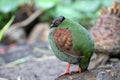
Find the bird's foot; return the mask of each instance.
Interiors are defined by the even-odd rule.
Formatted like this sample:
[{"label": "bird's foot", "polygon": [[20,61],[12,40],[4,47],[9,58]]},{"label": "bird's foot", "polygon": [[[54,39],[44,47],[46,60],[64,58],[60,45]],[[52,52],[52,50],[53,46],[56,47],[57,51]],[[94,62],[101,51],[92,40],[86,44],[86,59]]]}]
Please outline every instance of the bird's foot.
[{"label": "bird's foot", "polygon": [[76,70],[75,71],[71,71],[71,73],[80,73],[82,71]]},{"label": "bird's foot", "polygon": [[62,76],[70,74],[70,72],[68,71],[65,72],[59,75],[60,76]]},{"label": "bird's foot", "polygon": [[70,63],[68,63],[67,67],[65,72],[59,75],[61,76],[65,75],[70,74]]}]

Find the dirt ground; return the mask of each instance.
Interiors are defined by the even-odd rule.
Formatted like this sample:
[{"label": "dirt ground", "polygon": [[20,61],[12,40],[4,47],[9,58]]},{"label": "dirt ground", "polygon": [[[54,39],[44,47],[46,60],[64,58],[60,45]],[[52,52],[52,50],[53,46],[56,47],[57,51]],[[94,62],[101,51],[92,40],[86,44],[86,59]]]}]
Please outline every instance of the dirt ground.
[{"label": "dirt ground", "polygon": [[[24,44],[10,48],[7,47],[2,45],[2,47],[3,47],[7,50],[6,53],[7,54],[0,54],[1,61],[0,72],[0,78],[5,78],[9,80],[53,80],[58,77],[59,74],[63,72],[64,72],[64,71],[66,67],[67,63],[61,61],[56,58],[50,50],[49,51],[48,44],[46,43],[36,43],[34,44],[28,45]],[[72,68],[72,69],[76,67],[77,69],[77,67],[73,65]]]},{"label": "dirt ground", "polygon": [[[0,80],[56,80],[87,80],[89,79],[84,79],[85,77],[90,79],[91,80],[92,80],[93,77],[96,80],[104,80],[107,78],[103,79],[102,78],[104,77],[104,73],[101,79],[101,77],[97,79],[97,77],[94,77],[98,75],[99,77],[99,71],[100,73],[106,70],[107,71],[111,71],[113,70],[107,70],[107,68],[103,69],[93,70],[91,70],[82,74],[77,74],[67,75],[60,78],[57,77],[61,74],[59,73],[63,73],[66,68],[67,63],[64,62],[57,59],[49,48],[49,44],[47,43],[36,43],[32,44],[27,44],[15,45],[14,47],[10,47],[2,45],[0,45],[0,48],[4,48],[6,52],[7,53],[1,54],[0,55]],[[76,70],[77,68],[77,66],[76,65],[72,65],[71,68],[71,70]],[[116,64],[120,63],[120,60],[116,59],[114,59],[113,62],[117,62]],[[112,77],[112,78],[108,76],[108,80],[110,78],[114,80],[116,79]],[[120,73],[120,71],[119,70],[115,70],[115,71],[119,71],[118,73]],[[74,79],[74,77],[77,77],[77,79]],[[116,80],[120,78],[118,76],[118,78]],[[111,66],[111,64],[108,65]],[[120,66],[119,64],[118,69],[119,69],[119,65]],[[84,77],[83,78],[83,79],[80,78]],[[118,74],[119,75],[120,77],[120,74]],[[114,67],[113,65],[112,67]],[[114,69],[113,71],[114,72]],[[4,79],[1,79],[2,78]]]}]

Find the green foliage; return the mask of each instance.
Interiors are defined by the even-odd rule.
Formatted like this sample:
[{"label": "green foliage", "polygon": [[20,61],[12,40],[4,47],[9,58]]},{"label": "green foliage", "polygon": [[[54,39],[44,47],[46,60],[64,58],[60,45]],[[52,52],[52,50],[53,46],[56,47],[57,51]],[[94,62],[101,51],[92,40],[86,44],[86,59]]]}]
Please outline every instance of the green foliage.
[{"label": "green foliage", "polygon": [[43,10],[48,10],[49,9],[58,3],[59,0],[35,0],[36,7],[41,8]]},{"label": "green foliage", "polygon": [[9,27],[12,23],[13,22],[15,17],[13,15],[12,17],[9,21],[3,28],[4,29],[0,30],[0,41],[1,41],[4,33]]},{"label": "green foliage", "polygon": [[[52,17],[53,18],[57,17],[61,15],[62,15],[69,18],[74,20],[80,23],[85,26],[91,26],[95,21],[99,15],[98,14],[99,9],[103,6],[108,7],[112,2],[112,0],[58,0],[60,1],[55,4],[54,5],[55,6],[46,11],[44,15],[41,17],[40,18],[41,21],[45,21]],[[54,0],[52,1],[55,3]],[[50,0],[46,0],[48,1]],[[39,1],[40,3],[40,0]]]},{"label": "green foliage", "polygon": [[12,11],[13,10],[17,9],[17,7],[21,4],[28,3],[32,0],[1,0],[0,3],[0,12],[7,13]]},{"label": "green foliage", "polygon": [[52,17],[53,18],[55,18],[55,16],[51,16],[55,14],[53,14],[54,10],[54,7],[58,4],[60,0],[35,0],[35,3],[36,7],[42,9],[44,13],[39,19],[41,20],[39,21],[44,21],[42,22],[47,21]]},{"label": "green foliage", "polygon": [[91,26],[95,21],[99,15],[98,14],[99,9],[103,6],[108,7],[112,2],[112,0],[1,0],[0,5],[0,27],[4,25],[10,18],[10,16],[14,14],[18,8],[18,6],[22,4],[29,3],[33,2],[34,3],[36,8],[40,8],[44,13],[43,15],[39,17],[39,20],[42,21],[48,21],[61,15],[62,15],[69,18],[74,20],[80,23],[85,26]]},{"label": "green foliage", "polygon": [[30,0],[1,0],[0,3],[0,29],[5,25],[12,15],[16,13],[17,10],[19,5],[27,3],[30,3],[32,1]]},{"label": "green foliage", "polygon": [[0,29],[4,28],[3,27],[8,21],[15,12],[16,11],[13,11],[9,13],[4,13],[0,12]]}]

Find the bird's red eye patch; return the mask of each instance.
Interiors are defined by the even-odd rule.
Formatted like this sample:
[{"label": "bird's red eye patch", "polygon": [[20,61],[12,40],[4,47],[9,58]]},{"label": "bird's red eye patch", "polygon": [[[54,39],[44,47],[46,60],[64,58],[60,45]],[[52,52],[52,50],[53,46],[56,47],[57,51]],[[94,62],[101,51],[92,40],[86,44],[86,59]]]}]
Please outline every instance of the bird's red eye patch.
[{"label": "bird's red eye patch", "polygon": [[60,21],[55,21],[55,24],[58,25],[60,24]]}]

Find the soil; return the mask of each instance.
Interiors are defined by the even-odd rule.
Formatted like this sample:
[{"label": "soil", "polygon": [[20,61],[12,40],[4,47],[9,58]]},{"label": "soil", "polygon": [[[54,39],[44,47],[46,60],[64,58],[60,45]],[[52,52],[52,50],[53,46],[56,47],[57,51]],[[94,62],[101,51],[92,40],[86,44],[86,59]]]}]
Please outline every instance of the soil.
[{"label": "soil", "polygon": [[[9,80],[53,80],[58,77],[60,73],[64,72],[65,68],[67,64],[68,63],[63,62],[59,60],[53,55],[52,51],[49,50],[48,43],[36,43],[29,45],[25,44],[17,45],[11,48],[10,48],[7,46],[1,45],[0,49],[1,48],[5,48],[6,49],[6,53],[4,54],[0,54],[0,59],[1,63],[0,70],[0,78],[5,78]],[[72,66],[72,69],[76,67],[77,66]],[[18,62],[22,61],[20,59],[24,60],[20,63]]]},{"label": "soil", "polygon": [[[2,54],[0,54],[0,80],[1,80],[2,77],[2,80],[106,80],[110,78],[112,78],[109,80],[119,80],[120,72],[120,62],[118,59],[116,65],[118,65],[117,68],[114,68],[114,65],[110,63],[109,66],[105,65],[106,66],[102,68],[98,68],[81,73],[75,74],[73,73],[69,75],[64,75],[66,76],[59,77],[60,73],[63,73],[66,68],[67,63],[64,62],[57,59],[49,48],[49,44],[47,43],[37,43],[39,42],[32,44],[26,44],[16,45],[12,47],[6,46],[1,44],[0,47],[5,49],[6,53]],[[103,79],[106,75],[101,77],[100,78],[102,72],[106,72],[107,71],[117,72],[118,74],[117,78],[116,76],[116,75],[112,77],[109,75],[107,75],[107,78]],[[76,70],[78,66],[74,65],[71,66],[71,71],[74,70]],[[114,58],[113,62],[115,60]],[[116,78],[114,78],[115,76]]]}]

